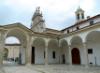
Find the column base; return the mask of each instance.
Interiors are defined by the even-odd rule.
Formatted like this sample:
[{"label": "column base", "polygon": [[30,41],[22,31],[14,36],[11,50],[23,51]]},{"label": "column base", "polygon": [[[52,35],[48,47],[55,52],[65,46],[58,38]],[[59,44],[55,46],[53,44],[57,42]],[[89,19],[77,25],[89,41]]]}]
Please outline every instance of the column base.
[{"label": "column base", "polygon": [[26,66],[31,66],[33,64],[27,63]]},{"label": "column base", "polygon": [[43,64],[47,66],[49,64],[45,63],[47,64]]},{"label": "column base", "polygon": [[89,68],[89,65],[85,65],[85,68]]}]

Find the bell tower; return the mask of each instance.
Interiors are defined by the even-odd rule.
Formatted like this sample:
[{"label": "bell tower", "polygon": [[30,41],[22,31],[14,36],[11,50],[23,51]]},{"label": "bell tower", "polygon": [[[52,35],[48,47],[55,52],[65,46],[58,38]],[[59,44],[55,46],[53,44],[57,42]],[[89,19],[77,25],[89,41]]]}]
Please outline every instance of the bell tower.
[{"label": "bell tower", "polygon": [[84,10],[79,7],[78,8],[75,13],[76,17],[76,21],[79,22],[83,20],[84,20],[85,16],[84,18]]},{"label": "bell tower", "polygon": [[45,30],[45,22],[43,18],[42,13],[40,11],[40,7],[37,7],[32,18],[31,27],[31,29],[35,32],[44,32]]}]

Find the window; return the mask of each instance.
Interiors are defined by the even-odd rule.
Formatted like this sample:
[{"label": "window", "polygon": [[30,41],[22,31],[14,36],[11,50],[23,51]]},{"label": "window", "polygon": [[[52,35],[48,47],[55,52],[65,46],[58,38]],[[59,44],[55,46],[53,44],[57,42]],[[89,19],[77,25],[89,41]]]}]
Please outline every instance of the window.
[{"label": "window", "polygon": [[78,25],[77,28],[76,26],[77,30],[79,29]]},{"label": "window", "polygon": [[80,15],[78,13],[77,15],[77,19],[79,20],[80,19]]},{"label": "window", "polygon": [[84,14],[82,12],[82,19],[84,19]]},{"label": "window", "polygon": [[94,23],[94,21],[92,19],[90,22],[90,25],[93,25]]},{"label": "window", "polygon": [[93,49],[88,49],[88,54],[93,54]]},{"label": "window", "polygon": [[69,30],[67,30],[67,33],[69,33]]},{"label": "window", "polygon": [[54,50],[52,53],[53,57],[54,60],[56,58],[56,54]]}]

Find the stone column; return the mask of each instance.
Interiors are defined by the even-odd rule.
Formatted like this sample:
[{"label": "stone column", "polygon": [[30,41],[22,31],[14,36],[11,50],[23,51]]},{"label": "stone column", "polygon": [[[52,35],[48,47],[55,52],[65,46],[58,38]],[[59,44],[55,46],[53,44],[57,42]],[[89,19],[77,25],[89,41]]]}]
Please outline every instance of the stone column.
[{"label": "stone column", "polygon": [[5,73],[5,72],[3,68],[3,51],[5,44],[5,33],[6,35],[5,31],[2,31],[1,29],[0,34],[0,73]]},{"label": "stone column", "polygon": [[25,52],[25,47],[21,45],[20,47],[19,58],[20,56],[19,63],[19,64],[23,64],[24,66],[25,62],[25,57],[26,59],[25,55],[26,57]]},{"label": "stone column", "polygon": [[70,48],[68,48],[69,54],[69,65],[72,65],[72,58],[71,49],[71,45],[67,46]]},{"label": "stone column", "polygon": [[61,47],[60,44],[58,50],[59,48],[59,64],[61,64],[61,58],[62,60],[61,55]]},{"label": "stone column", "polygon": [[31,65],[31,55],[32,51],[31,53],[32,49],[32,45],[33,39],[32,41],[32,36],[29,36],[27,42],[26,55],[27,56],[26,59],[26,64]]},{"label": "stone column", "polygon": [[62,60],[61,55],[61,49],[62,47],[61,42],[59,37],[57,38],[58,42],[58,52],[59,56],[58,54],[59,58],[59,63],[60,65],[62,61],[61,58]]},{"label": "stone column", "polygon": [[1,31],[0,34],[0,65],[4,64],[3,63],[3,51],[5,44],[5,32]]},{"label": "stone column", "polygon": [[48,65],[48,41],[50,40],[46,39],[45,42],[45,65]]},{"label": "stone column", "polygon": [[89,66],[88,55],[87,47],[86,43],[83,43],[84,50],[85,62],[85,66],[88,67]]}]

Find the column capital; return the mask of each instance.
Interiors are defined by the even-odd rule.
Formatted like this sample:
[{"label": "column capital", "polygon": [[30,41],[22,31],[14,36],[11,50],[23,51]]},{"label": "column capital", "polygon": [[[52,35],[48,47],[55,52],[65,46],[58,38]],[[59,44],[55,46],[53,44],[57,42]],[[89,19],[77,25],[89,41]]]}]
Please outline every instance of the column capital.
[{"label": "column capital", "polygon": [[51,40],[48,38],[44,38],[45,42],[49,42]]},{"label": "column capital", "polygon": [[84,42],[83,45],[85,48],[86,50],[87,42]]},{"label": "column capital", "polygon": [[73,47],[71,46],[73,45],[68,45],[69,48]]},{"label": "column capital", "polygon": [[45,46],[48,47],[48,42],[49,44],[50,39],[47,38],[43,40],[45,40]]}]

